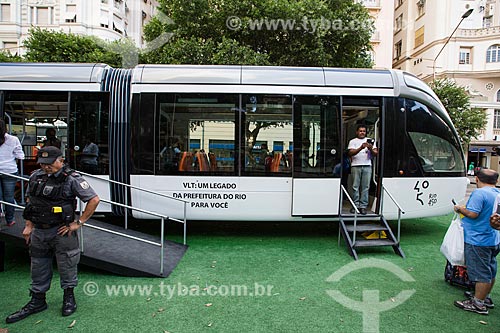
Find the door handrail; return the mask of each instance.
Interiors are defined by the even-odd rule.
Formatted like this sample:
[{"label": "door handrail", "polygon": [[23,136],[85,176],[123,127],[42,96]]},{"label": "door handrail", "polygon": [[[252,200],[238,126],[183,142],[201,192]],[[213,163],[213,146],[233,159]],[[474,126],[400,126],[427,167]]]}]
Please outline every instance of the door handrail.
[{"label": "door handrail", "polygon": [[[400,242],[400,238],[401,220],[401,214],[405,214],[405,212],[401,207],[400,205],[383,184],[382,187],[382,188],[398,209],[398,220],[397,239],[398,243]],[[383,201],[380,208],[382,213],[383,213]]]},{"label": "door handrail", "polygon": [[[356,235],[357,221],[357,217],[360,212],[356,206],[354,202],[343,185],[341,183],[341,188],[346,197],[349,201],[351,205],[354,210],[354,214],[353,229],[354,227],[353,234],[353,243],[357,242],[356,241]],[[341,203],[340,210],[340,214],[342,217],[342,209],[343,195],[341,195],[340,201]],[[340,246],[340,226],[339,229],[338,243]]]}]

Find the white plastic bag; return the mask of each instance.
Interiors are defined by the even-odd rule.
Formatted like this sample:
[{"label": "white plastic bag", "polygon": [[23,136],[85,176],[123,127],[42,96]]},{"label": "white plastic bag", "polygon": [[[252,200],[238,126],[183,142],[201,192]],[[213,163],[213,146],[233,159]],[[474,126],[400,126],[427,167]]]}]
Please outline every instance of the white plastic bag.
[{"label": "white plastic bag", "polygon": [[455,214],[455,215],[444,237],[440,250],[450,263],[454,266],[458,265],[463,266],[465,265],[464,248],[464,233],[461,218],[459,214]]}]

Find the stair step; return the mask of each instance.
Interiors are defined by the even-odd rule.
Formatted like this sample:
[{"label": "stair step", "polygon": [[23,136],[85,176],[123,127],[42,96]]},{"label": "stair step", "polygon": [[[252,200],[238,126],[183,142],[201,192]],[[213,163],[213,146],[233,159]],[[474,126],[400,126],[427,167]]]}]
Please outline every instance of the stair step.
[{"label": "stair step", "polygon": [[[357,216],[357,220],[360,221],[380,221],[381,215],[362,215],[358,214]],[[347,215],[349,216],[342,215],[342,219],[345,221],[353,221],[355,220],[355,216],[353,215]]]},{"label": "stair step", "polygon": [[354,246],[355,248],[362,247],[384,246],[390,246],[397,245],[398,243],[389,239],[362,239],[358,240],[358,238],[355,242]]},{"label": "stair step", "polygon": [[[376,231],[385,231],[389,230],[384,226],[379,224],[357,224],[356,226],[356,230],[357,232]],[[346,225],[346,227],[347,231],[352,232],[354,231],[354,225],[350,224],[348,225]]]}]

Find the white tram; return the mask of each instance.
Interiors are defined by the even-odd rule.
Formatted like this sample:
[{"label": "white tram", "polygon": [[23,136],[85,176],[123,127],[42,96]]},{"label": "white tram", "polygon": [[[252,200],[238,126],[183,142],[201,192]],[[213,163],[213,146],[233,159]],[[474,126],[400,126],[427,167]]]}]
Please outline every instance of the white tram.
[{"label": "white tram", "polygon": [[[398,210],[390,195],[404,211],[403,218],[428,217],[452,212],[452,199],[459,201],[465,197],[467,183],[464,156],[457,134],[445,109],[431,89],[411,74],[394,70],[233,66],[159,65],[140,65],[132,69],[115,69],[103,64],[50,64],[0,63],[0,112],[21,140],[28,157],[24,164],[25,175],[36,166],[35,156],[48,128],[55,128],[63,144],[66,159],[74,169],[85,171],[80,155],[88,139],[99,146],[98,166],[91,171],[99,177],[126,183],[187,201],[187,218],[191,220],[270,221],[331,220],[348,213],[350,205],[341,188],[342,183],[349,193],[350,178],[334,172],[358,124],[366,124],[369,137],[375,138],[380,153],[373,161],[374,170],[370,190],[370,211],[392,219],[397,218]],[[97,179],[89,179],[102,198],[128,203],[134,206],[179,218],[185,213],[182,202],[106,183]],[[123,210],[102,203],[98,209],[123,215]],[[148,217],[135,213],[140,218]]]}]

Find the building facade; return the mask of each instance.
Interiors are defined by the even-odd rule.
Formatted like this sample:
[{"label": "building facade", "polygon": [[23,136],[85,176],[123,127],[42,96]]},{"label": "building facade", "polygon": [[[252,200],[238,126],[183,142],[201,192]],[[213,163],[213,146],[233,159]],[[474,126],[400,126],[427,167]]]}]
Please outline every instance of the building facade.
[{"label": "building facade", "polygon": [[466,89],[471,98],[471,106],[485,110],[488,117],[487,127],[476,140],[472,141],[468,149],[468,162],[474,162],[475,166],[484,166],[500,169],[499,159],[494,149],[500,145],[500,0],[395,0],[393,62],[393,68],[405,70],[428,82],[434,79],[451,78]]},{"label": "building facade", "polygon": [[393,6],[393,0],[357,0],[356,2],[363,4],[369,11],[370,15],[374,22],[375,30],[370,41],[372,48],[371,54],[374,64],[374,68],[392,68],[392,56],[393,34],[393,27],[392,25],[394,13]]},{"label": "building facade", "polygon": [[0,49],[9,50],[12,54],[25,52],[22,47],[24,41],[28,36],[29,28],[34,27],[84,35],[92,35],[108,41],[115,40],[126,37],[130,38],[137,47],[144,47],[143,32],[143,26],[154,16],[158,4],[156,0],[0,0]]}]

